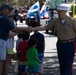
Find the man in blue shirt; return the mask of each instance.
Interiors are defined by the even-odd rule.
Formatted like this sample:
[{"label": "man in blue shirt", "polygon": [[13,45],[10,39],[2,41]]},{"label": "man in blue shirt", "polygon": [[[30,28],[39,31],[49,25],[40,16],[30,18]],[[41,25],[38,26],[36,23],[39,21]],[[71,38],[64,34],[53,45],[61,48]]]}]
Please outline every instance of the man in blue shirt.
[{"label": "man in blue shirt", "polygon": [[15,27],[15,26],[12,21],[8,18],[8,16],[11,12],[11,11],[13,8],[8,4],[4,4],[1,6],[0,19],[0,75],[3,75],[3,71],[4,73],[4,75],[8,75],[7,74],[6,72],[7,70],[8,65],[7,67],[6,63],[7,59],[6,48],[6,41],[8,38],[9,37],[8,34],[10,30],[16,33],[23,32],[21,31],[26,31],[30,32],[33,30],[29,27]]}]

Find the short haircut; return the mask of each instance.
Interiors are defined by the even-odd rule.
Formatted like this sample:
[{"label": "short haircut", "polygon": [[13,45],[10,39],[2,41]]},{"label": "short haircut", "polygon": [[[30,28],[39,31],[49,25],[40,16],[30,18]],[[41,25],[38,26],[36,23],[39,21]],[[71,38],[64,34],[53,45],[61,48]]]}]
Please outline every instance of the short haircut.
[{"label": "short haircut", "polygon": [[31,24],[32,27],[36,27],[41,26],[39,22],[35,21]]},{"label": "short haircut", "polygon": [[33,37],[28,40],[28,44],[29,48],[34,46],[37,45],[38,40],[35,38]]},{"label": "short haircut", "polygon": [[31,34],[26,31],[25,31],[23,32],[22,33],[22,39],[24,40],[28,40],[30,35]]},{"label": "short haircut", "polygon": [[20,32],[17,36],[18,38],[22,38],[22,32]]}]

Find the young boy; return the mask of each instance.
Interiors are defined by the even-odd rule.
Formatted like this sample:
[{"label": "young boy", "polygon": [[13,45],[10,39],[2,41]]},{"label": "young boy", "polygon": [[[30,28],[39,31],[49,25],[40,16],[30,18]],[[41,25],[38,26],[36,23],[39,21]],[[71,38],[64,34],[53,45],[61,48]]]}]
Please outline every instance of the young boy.
[{"label": "young boy", "polygon": [[[38,58],[40,59],[41,63],[39,65],[39,71],[40,75],[42,75],[43,71],[43,58],[44,54],[45,42],[44,35],[37,31],[34,31],[34,34],[30,37],[35,37],[38,41],[37,46],[36,44],[36,48],[38,52]],[[41,25],[39,23],[35,21],[35,22],[32,23],[32,27],[37,27]]]},{"label": "young boy", "polygon": [[[19,34],[18,32],[17,38],[18,38],[16,42],[16,51],[18,50],[18,46],[19,42],[23,41],[22,38],[22,32],[20,32]],[[18,65],[19,53],[16,52],[16,57],[15,55],[16,59],[17,59],[15,64],[14,71],[16,74],[18,71]]]},{"label": "young boy", "polygon": [[26,55],[26,54],[28,47],[27,40],[28,42],[29,36],[30,34],[27,32],[23,32],[22,35],[22,40],[24,41],[19,42],[17,50],[17,54],[18,52],[19,54],[18,67],[18,68],[19,73],[18,71],[19,75],[26,75],[25,70],[27,64]]},{"label": "young boy", "polygon": [[16,42],[16,50],[17,50],[19,42],[23,41],[22,40],[22,32],[20,32],[17,36],[18,38]]},{"label": "young boy", "polygon": [[30,75],[33,75],[31,74],[35,75],[39,75],[39,63],[41,62],[38,58],[38,56],[37,49],[35,48],[37,44],[37,39],[35,38],[31,38],[28,40],[28,44],[29,48],[27,52],[27,59],[28,69],[28,73],[30,73]]}]

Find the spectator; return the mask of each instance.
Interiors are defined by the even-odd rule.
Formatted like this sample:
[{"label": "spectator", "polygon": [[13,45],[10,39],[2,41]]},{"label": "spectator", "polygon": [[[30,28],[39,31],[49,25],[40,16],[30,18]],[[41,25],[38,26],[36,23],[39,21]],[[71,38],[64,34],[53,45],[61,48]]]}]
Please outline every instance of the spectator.
[{"label": "spectator", "polygon": [[54,10],[56,10],[56,5],[59,4],[57,5],[62,4],[63,0],[50,0],[50,9],[49,7],[51,19],[54,19]]},{"label": "spectator", "polygon": [[55,4],[62,4],[63,2],[63,0],[55,0]]},{"label": "spectator", "polygon": [[28,48],[27,53],[27,59],[28,69],[28,73],[30,73],[30,75],[33,75],[31,74],[35,75],[39,75],[39,68],[38,63],[42,62],[38,59],[38,56],[37,49],[35,48],[37,44],[37,39],[35,38],[30,38],[28,41],[29,50]]},{"label": "spectator", "polygon": [[[6,53],[7,55],[6,60],[4,66],[5,69],[4,70],[2,74],[4,75],[9,73],[8,72],[11,60],[13,54],[14,54],[13,50],[14,46],[14,36],[18,34],[11,31],[10,30],[8,35],[9,37],[6,42]],[[14,23],[12,16],[9,14],[8,16],[10,20]]]},{"label": "spectator", "polygon": [[50,0],[50,9],[49,7],[51,19],[53,19],[54,14],[54,10],[56,10],[55,1],[54,0]]},{"label": "spectator", "polygon": [[14,72],[17,73],[18,73],[18,63],[19,57],[19,53],[17,53],[18,47],[18,45],[22,40],[23,42],[22,37],[22,32],[20,32],[19,34],[18,32],[17,38],[18,38],[16,42],[16,56],[15,56],[17,60],[16,61]]},{"label": "spectator", "polygon": [[[26,31],[30,32],[33,30],[29,27],[15,27],[15,26],[12,21],[8,18],[8,16],[11,12],[11,11],[13,8],[8,4],[3,4],[1,7],[0,20],[0,75],[2,75],[2,73],[5,69],[6,70],[4,66],[6,59],[7,55],[6,54],[6,40],[10,37],[8,35],[10,30],[11,31],[17,33],[21,32],[22,31]],[[7,75],[6,73],[5,75]]]},{"label": "spectator", "polygon": [[19,41],[20,43],[22,40],[22,32],[20,32],[17,36],[18,38],[16,42],[16,51],[18,48]]},{"label": "spectator", "polygon": [[13,19],[14,19],[16,25],[17,25],[18,17],[18,10],[15,8]]},{"label": "spectator", "polygon": [[27,32],[23,32],[22,35],[22,40],[24,41],[19,42],[17,50],[17,53],[19,53],[18,60],[18,75],[26,75],[25,69],[27,65],[26,54],[28,47],[27,40],[28,42],[29,37],[29,33]]},{"label": "spectator", "polygon": [[[38,41],[37,46],[36,44],[36,48],[38,52],[38,57],[41,62],[40,64],[39,62],[39,71],[40,75],[42,75],[43,71],[43,59],[45,46],[45,42],[44,35],[39,32],[37,30],[33,32],[35,33],[32,35],[31,36],[31,37],[35,37]],[[32,27],[36,27],[40,26],[40,23],[35,21],[36,22],[32,23],[31,27],[32,25]]]},{"label": "spectator", "polygon": [[4,74],[8,74],[8,72],[11,60],[13,54],[14,54],[13,50],[14,46],[14,36],[17,35],[17,34],[10,31],[9,33],[9,37],[6,42],[6,50],[7,54],[6,52],[7,55],[6,60],[4,65],[5,69],[3,73]]}]

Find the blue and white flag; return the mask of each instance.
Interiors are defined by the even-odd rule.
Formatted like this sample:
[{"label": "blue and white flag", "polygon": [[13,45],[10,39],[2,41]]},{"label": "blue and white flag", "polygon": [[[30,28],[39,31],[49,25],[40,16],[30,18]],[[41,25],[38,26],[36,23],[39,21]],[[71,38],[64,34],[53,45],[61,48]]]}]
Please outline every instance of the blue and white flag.
[{"label": "blue and white flag", "polygon": [[31,16],[37,14],[35,13],[39,13],[40,9],[39,2],[38,0],[34,5],[32,5],[28,11],[27,17],[30,18]]},{"label": "blue and white flag", "polygon": [[44,18],[44,17],[48,18],[49,17],[47,8],[46,3],[47,2],[45,2],[41,9],[40,14],[40,18]]}]

